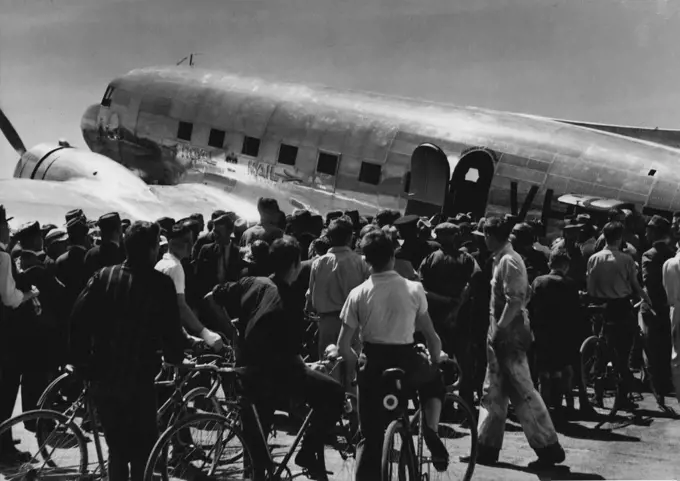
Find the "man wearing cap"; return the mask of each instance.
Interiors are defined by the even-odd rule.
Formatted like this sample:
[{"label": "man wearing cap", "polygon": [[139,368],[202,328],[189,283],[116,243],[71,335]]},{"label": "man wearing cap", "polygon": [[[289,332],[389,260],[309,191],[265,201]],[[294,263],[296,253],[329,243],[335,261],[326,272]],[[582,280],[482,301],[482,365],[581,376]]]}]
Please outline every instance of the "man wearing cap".
[{"label": "man wearing cap", "polygon": [[47,269],[54,274],[56,274],[56,261],[60,256],[66,252],[67,248],[68,235],[65,229],[53,228],[47,234],[44,239],[44,244],[46,255],[44,262]]},{"label": "man wearing cap", "polygon": [[26,223],[19,227],[15,235],[17,242],[12,252],[12,257],[17,260],[21,266],[22,258],[26,259],[29,257],[38,259],[41,264],[44,260],[45,254],[43,250],[43,240],[39,222],[35,221]]},{"label": "man wearing cap", "polygon": [[667,295],[663,285],[663,267],[666,261],[672,258],[674,254],[670,246],[670,224],[668,220],[655,214],[647,224],[646,235],[647,240],[652,247],[642,255],[641,268],[644,288],[652,302],[651,306],[643,303],[640,308],[639,319],[644,341],[644,349],[646,354],[647,370],[651,378],[651,388],[660,407],[665,407],[665,397],[672,389],[670,368],[671,364],[671,340],[670,319]]},{"label": "man wearing cap", "polygon": [[85,265],[85,257],[89,248],[88,227],[84,217],[72,217],[67,224],[67,232],[69,245],[66,252],[59,257],[56,262],[56,277],[65,285],[67,294],[67,301],[71,307],[75,300],[85,286],[90,276]]},{"label": "man wearing cap", "polygon": [[156,270],[165,274],[171,278],[174,284],[177,295],[177,300],[181,322],[188,332],[198,335],[214,350],[219,351],[223,348],[223,341],[218,334],[206,328],[198,319],[186,300],[185,270],[181,261],[190,257],[193,238],[193,233],[186,224],[177,223],[166,235],[168,239],[168,251],[155,266]]},{"label": "man wearing cap", "polygon": [[198,286],[198,292],[202,296],[211,291],[216,284],[238,280],[241,271],[245,266],[238,247],[232,240],[234,222],[231,216],[227,213],[215,219],[213,231],[216,240],[212,243],[202,246],[196,261],[196,274]]},{"label": "man wearing cap", "polygon": [[191,258],[195,261],[198,257],[199,252],[203,246],[215,242],[216,238],[216,234],[214,232],[214,220],[222,216],[227,214],[227,212],[222,210],[215,210],[211,215],[211,219],[207,222],[208,232],[200,234],[196,240],[192,249],[192,253]]},{"label": "man wearing cap", "polygon": [[91,248],[87,253],[85,257],[85,268],[90,276],[103,267],[111,266],[121,264],[125,259],[125,255],[121,245],[122,241],[122,224],[119,214],[114,212],[104,215],[99,218],[98,223],[101,235],[101,243]]},{"label": "man wearing cap", "polygon": [[512,232],[510,238],[514,250],[522,256],[527,272],[530,285],[536,277],[547,274],[549,270],[547,257],[541,252],[537,251],[533,246],[535,241],[535,235],[532,227],[527,223],[518,223],[512,228]]},{"label": "man wearing cap", "polygon": [[418,269],[425,258],[430,254],[440,248],[438,243],[428,240],[422,239],[420,236],[419,224],[420,218],[415,215],[408,215],[395,220],[393,224],[398,230],[403,243],[395,253],[395,258],[410,261],[414,270]]},{"label": "man wearing cap", "polygon": [[452,357],[456,357],[463,372],[461,394],[472,406],[473,396],[468,349],[471,329],[469,312],[461,311],[462,306],[466,303],[469,293],[471,279],[475,273],[480,271],[478,264],[471,255],[459,249],[460,229],[457,225],[448,222],[437,225],[434,232],[441,247],[423,260],[419,270],[422,283],[427,295],[428,311],[443,345],[443,350]]},{"label": "man wearing cap", "polygon": [[284,233],[279,225],[281,214],[277,201],[271,198],[264,198],[262,197],[258,199],[257,207],[260,217],[260,222],[254,226],[245,231],[241,239],[240,245],[243,247],[247,246],[255,240],[265,240],[270,246],[277,239],[283,237]]},{"label": "man wearing cap", "polygon": [[529,297],[528,277],[522,257],[514,250],[509,240],[511,226],[504,220],[497,218],[489,218],[484,225],[485,243],[492,254],[491,311],[487,345],[487,369],[479,415],[479,443],[477,463],[487,465],[496,464],[502,447],[509,399],[512,404],[529,443],[538,456],[538,460],[529,465],[534,467],[550,466],[564,462],[565,455],[546,407],[534,386],[528,363],[527,352],[532,340],[526,305]]},{"label": "man wearing cap", "polygon": [[[7,219],[4,206],[0,206],[0,336],[0,424],[12,416],[18,393],[21,377],[21,367],[14,356],[18,347],[16,334],[21,325],[21,319],[15,309],[37,296],[39,292],[24,282],[6,249],[9,242],[10,232],[8,222],[11,218]],[[30,460],[30,454],[18,451],[13,442],[11,432],[6,432],[0,440],[0,463],[13,464]]]}]

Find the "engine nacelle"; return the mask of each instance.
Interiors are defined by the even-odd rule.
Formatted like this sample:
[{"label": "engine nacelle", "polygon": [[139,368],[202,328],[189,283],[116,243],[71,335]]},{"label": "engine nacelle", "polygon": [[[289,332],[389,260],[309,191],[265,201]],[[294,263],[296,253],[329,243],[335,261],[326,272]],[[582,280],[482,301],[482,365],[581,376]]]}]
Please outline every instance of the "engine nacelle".
[{"label": "engine nacelle", "polygon": [[148,186],[140,178],[123,166],[100,154],[72,147],[64,140],[56,144],[50,143],[39,144],[24,153],[15,168],[14,177],[38,180],[57,181],[70,181],[80,179],[88,179],[100,182],[108,188],[114,188],[118,190],[148,190]]}]

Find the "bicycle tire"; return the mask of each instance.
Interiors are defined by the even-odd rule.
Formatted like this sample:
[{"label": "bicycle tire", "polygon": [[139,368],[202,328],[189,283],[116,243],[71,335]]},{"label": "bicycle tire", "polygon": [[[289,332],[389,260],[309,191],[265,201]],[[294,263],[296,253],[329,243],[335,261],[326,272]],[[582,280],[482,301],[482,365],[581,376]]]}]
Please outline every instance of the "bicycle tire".
[{"label": "bicycle tire", "polygon": [[[581,380],[584,391],[592,408],[599,412],[603,411],[610,416],[614,413],[614,400],[608,396],[605,401],[605,395],[615,393],[618,377],[616,373],[616,353],[606,345],[606,341],[596,336],[591,336],[582,342],[580,350],[580,358]],[[599,380],[596,385],[592,381],[593,377],[593,369],[595,369],[595,375]]]},{"label": "bicycle tire", "polygon": [[[434,472],[430,479],[437,481],[443,481],[447,479],[453,479],[465,481],[471,480],[476,466],[476,460],[478,449],[478,436],[476,418],[474,411],[460,396],[454,393],[447,393],[442,408],[442,418],[440,419],[438,433],[445,446],[447,440],[462,440],[469,437],[469,451],[467,442],[463,442],[465,452],[461,452],[463,447],[456,444],[455,449],[447,445],[447,450],[450,456],[449,469],[445,472]],[[459,459],[454,460],[452,456],[454,450],[458,457],[469,457],[469,462],[460,462]],[[451,415],[455,416],[454,422],[445,419],[444,415]],[[466,465],[461,474],[455,467]],[[421,476],[422,474],[423,460],[421,460]]]},{"label": "bicycle tire", "polygon": [[[60,390],[69,385],[69,383],[76,379],[73,372],[64,372],[55,378],[45,389],[38,400],[37,405],[39,409],[50,410],[58,412],[64,412],[56,409],[60,407],[55,404],[55,400],[59,394]],[[68,409],[77,399],[67,399],[65,408]],[[82,391],[82,382],[78,391],[79,395]]]},{"label": "bicycle tire", "polygon": [[[51,458],[47,450],[47,442],[53,432],[48,433],[47,430],[51,422],[63,426],[71,432],[72,438],[76,440],[78,445],[80,457],[80,461],[77,465],[78,473],[80,477],[87,475],[88,461],[88,455],[87,442],[84,435],[78,426],[61,413],[49,410],[37,409],[39,410],[27,411],[0,424],[0,438],[5,432],[10,431],[18,425],[28,422],[36,422],[36,431],[35,438],[38,445],[38,452],[32,459],[36,459],[37,454],[39,453],[45,464],[54,469],[60,469]],[[6,477],[13,478],[13,476],[9,476],[7,472],[2,472]],[[31,465],[31,463],[23,463],[22,466],[27,464]]]},{"label": "bicycle tire", "polygon": [[[209,413],[199,413],[180,419],[176,424],[165,431],[159,438],[152,449],[145,468],[144,481],[156,481],[159,474],[162,481],[168,481],[167,463],[168,459],[168,447],[174,437],[179,435],[183,431],[189,429],[192,424],[205,425],[210,422],[217,423],[226,427],[235,436],[230,436],[229,439],[237,438],[242,446],[242,455],[244,466],[251,460],[249,447],[245,441],[239,427],[235,426],[229,419],[221,415]],[[160,473],[156,472],[157,466],[164,471]],[[237,479],[246,479],[244,478],[234,478]]]},{"label": "bicycle tire", "polygon": [[[402,419],[398,419],[393,421],[389,424],[384,436],[382,449],[381,464],[381,481],[391,481],[391,465],[395,455],[394,444],[396,437],[399,437],[403,445],[398,454],[398,481],[416,481],[416,467],[414,455],[413,441],[409,429],[403,423]],[[404,451],[403,447],[407,448]]]}]

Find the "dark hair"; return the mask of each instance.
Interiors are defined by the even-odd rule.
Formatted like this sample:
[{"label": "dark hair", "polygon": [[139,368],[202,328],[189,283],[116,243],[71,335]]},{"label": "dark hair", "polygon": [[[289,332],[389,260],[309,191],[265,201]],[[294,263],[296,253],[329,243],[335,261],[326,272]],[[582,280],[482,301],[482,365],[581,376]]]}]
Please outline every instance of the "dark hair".
[{"label": "dark hair", "polygon": [[326,235],[330,241],[332,246],[336,247],[345,246],[351,241],[353,234],[353,225],[349,217],[344,216],[333,220],[328,227]]},{"label": "dark hair", "polygon": [[514,224],[503,219],[496,217],[490,217],[486,219],[483,229],[483,232],[501,242],[507,241],[511,232],[511,230]]},{"label": "dark hair", "polygon": [[624,231],[624,227],[622,223],[618,222],[609,222],[604,226],[603,230],[603,234],[608,245],[611,245],[616,243],[622,239]]},{"label": "dark hair", "polygon": [[257,239],[250,245],[252,259],[256,262],[266,262],[269,254],[270,245],[266,241]]},{"label": "dark hair", "polygon": [[272,243],[269,252],[269,259],[271,267],[274,273],[282,274],[287,272],[291,267],[297,265],[301,260],[301,252],[299,244],[292,236],[285,236],[282,238],[278,239]]},{"label": "dark hair", "polygon": [[383,269],[387,265],[394,255],[394,246],[391,237],[381,230],[368,232],[361,240],[361,250],[366,259],[366,262],[371,265],[374,269],[379,270]]},{"label": "dark hair", "polygon": [[551,252],[549,260],[549,266],[551,269],[556,268],[563,266],[569,266],[571,259],[568,253],[565,249],[561,249],[556,249]]},{"label": "dark hair", "polygon": [[139,265],[147,263],[149,258],[149,253],[158,246],[159,242],[160,228],[159,224],[143,221],[135,221],[129,228],[126,234],[124,242],[127,258],[130,264],[135,265]]},{"label": "dark hair", "polygon": [[608,213],[608,219],[610,222],[614,221],[620,217],[625,215],[625,214],[621,209],[615,208],[611,208]]},{"label": "dark hair", "polygon": [[326,236],[322,236],[314,240],[310,244],[309,251],[309,256],[310,258],[314,256],[314,254],[321,256],[326,254],[330,248],[330,241]]},{"label": "dark hair", "polygon": [[258,199],[257,206],[258,212],[262,213],[263,212],[275,213],[280,211],[278,203],[276,199],[270,198],[261,197]]}]

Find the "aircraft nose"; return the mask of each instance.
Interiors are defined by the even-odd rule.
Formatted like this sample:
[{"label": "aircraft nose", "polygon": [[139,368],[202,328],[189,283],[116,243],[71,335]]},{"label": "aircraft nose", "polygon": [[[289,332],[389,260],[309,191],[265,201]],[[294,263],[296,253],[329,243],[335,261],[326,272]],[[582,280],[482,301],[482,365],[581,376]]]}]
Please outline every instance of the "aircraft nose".
[{"label": "aircraft nose", "polygon": [[88,107],[83,114],[81,121],[81,129],[85,141],[90,148],[91,148],[96,139],[97,125],[97,119],[100,107],[97,103]]}]

